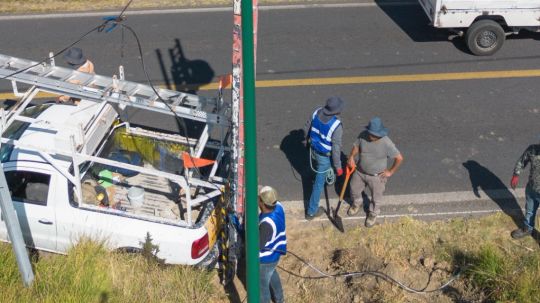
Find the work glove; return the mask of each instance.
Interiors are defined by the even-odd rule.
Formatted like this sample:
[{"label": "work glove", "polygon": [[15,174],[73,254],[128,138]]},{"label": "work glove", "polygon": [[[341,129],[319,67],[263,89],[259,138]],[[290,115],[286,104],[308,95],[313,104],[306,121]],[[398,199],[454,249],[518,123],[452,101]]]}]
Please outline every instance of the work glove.
[{"label": "work glove", "polygon": [[336,171],[337,176],[340,177],[342,174],[343,176],[343,169],[342,168],[338,168]]},{"label": "work glove", "polygon": [[514,189],[516,188],[519,182],[519,176],[517,175],[513,175],[511,179],[510,184],[511,188]]}]

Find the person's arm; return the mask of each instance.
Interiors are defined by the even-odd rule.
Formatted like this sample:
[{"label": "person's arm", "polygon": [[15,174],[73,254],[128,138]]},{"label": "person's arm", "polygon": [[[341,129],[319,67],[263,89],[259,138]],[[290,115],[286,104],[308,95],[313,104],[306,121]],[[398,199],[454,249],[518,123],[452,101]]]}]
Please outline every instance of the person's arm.
[{"label": "person's arm", "polygon": [[[331,137],[332,143],[332,158],[335,169],[339,172],[340,169],[342,170],[341,160],[342,140],[343,128],[341,124],[333,131],[332,138]],[[339,173],[337,174],[340,175]]]},{"label": "person's arm", "polygon": [[259,251],[263,251],[264,248],[266,243],[271,240],[272,236],[272,228],[269,223],[265,222],[264,222],[259,225]]},{"label": "person's arm", "polygon": [[401,153],[399,153],[395,158],[394,156],[394,161],[392,165],[389,169],[385,169],[383,173],[381,175],[382,177],[387,178],[391,177],[397,170],[400,167],[403,160],[403,157]]},{"label": "person's arm", "polygon": [[359,146],[355,143],[353,146],[348,158],[347,165],[348,163],[349,168],[353,168],[355,166],[355,162],[356,156],[357,155],[359,154],[360,150]]},{"label": "person's arm", "polygon": [[512,189],[516,188],[519,182],[519,177],[523,168],[527,165],[530,160],[533,146],[531,144],[524,152],[521,156],[516,163],[511,180],[510,184]]}]

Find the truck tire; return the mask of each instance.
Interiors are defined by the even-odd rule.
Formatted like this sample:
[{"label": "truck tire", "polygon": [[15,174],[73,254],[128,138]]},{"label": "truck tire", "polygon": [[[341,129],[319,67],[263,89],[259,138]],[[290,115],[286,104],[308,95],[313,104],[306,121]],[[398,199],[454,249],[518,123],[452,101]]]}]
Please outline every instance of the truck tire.
[{"label": "truck tire", "polygon": [[505,33],[500,24],[492,20],[480,20],[473,23],[466,32],[465,38],[468,48],[474,55],[481,56],[488,56],[493,54],[501,48],[505,40]]}]

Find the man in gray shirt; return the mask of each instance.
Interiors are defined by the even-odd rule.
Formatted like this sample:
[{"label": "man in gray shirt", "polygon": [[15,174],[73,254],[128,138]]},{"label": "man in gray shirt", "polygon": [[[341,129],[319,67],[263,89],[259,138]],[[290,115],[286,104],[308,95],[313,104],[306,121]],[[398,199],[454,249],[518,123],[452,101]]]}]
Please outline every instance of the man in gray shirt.
[{"label": "man in gray shirt", "polygon": [[[352,204],[348,211],[348,215],[352,216],[358,213],[363,200],[362,193],[366,186],[370,189],[371,195],[368,214],[365,223],[365,227],[371,227],[375,224],[376,218],[380,211],[379,205],[382,201],[387,179],[395,173],[403,161],[403,157],[388,136],[388,129],[383,125],[382,120],[378,117],[371,119],[365,131],[361,133],[354,144],[348,159],[348,163],[349,167],[355,167],[355,157],[359,154],[359,158],[356,164],[356,169],[351,180],[351,188]],[[392,167],[388,168],[387,159],[393,159]]]}]

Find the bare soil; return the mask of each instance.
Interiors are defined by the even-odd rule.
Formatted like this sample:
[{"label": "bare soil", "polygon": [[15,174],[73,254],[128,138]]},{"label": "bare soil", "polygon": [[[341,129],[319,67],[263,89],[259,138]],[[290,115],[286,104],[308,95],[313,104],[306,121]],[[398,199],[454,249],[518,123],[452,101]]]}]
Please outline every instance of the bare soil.
[{"label": "bare soil", "polygon": [[[408,287],[422,291],[434,290],[448,281],[464,266],[463,255],[476,251],[485,244],[496,245],[507,251],[517,250],[521,252],[532,253],[540,253],[540,246],[531,238],[517,241],[510,238],[509,232],[515,228],[511,218],[501,213],[482,218],[456,219],[431,222],[424,222],[405,217],[393,222],[379,222],[372,228],[368,229],[363,226],[363,222],[356,222],[346,227],[343,234],[327,221],[319,222],[299,220],[300,214],[288,214],[287,221],[288,249],[301,257],[324,273],[334,274],[357,271],[383,273]],[[338,302],[343,303],[386,302],[485,302],[486,294],[470,285],[468,281],[459,277],[443,290],[419,294],[404,290],[395,283],[370,274],[358,275],[352,277],[320,278],[321,274],[293,256],[289,254],[281,258],[278,268],[287,302]],[[245,284],[236,279],[234,286],[226,289],[224,296],[229,295],[228,301],[237,302],[245,299]]]}]

